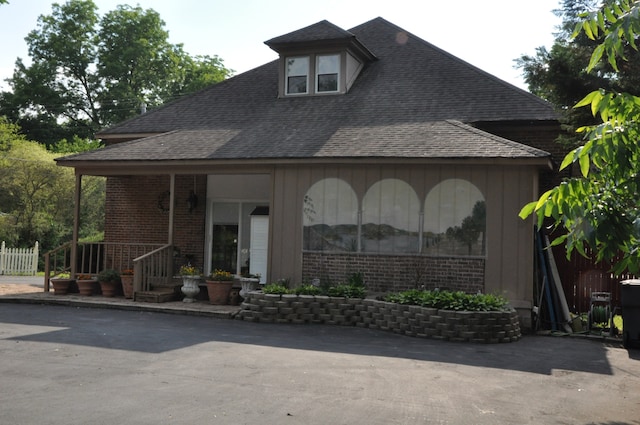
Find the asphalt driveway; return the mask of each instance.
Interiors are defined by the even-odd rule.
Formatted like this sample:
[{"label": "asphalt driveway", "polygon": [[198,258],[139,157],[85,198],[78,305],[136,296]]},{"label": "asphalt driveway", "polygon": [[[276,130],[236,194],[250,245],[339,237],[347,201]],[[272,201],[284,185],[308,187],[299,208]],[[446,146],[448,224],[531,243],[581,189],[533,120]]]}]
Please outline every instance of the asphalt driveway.
[{"label": "asphalt driveway", "polygon": [[38,305],[0,304],[0,424],[605,424],[609,425],[640,424],[640,352],[599,342],[557,337],[527,336],[517,343],[493,345],[463,344],[413,338],[367,329],[310,325],[278,325],[154,313]]}]

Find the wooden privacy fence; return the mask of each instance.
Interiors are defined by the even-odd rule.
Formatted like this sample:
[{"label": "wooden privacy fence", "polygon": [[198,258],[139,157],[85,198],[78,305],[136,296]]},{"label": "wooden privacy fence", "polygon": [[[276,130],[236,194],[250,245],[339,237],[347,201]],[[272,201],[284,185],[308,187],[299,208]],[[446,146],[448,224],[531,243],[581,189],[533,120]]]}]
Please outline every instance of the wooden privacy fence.
[{"label": "wooden privacy fence", "polygon": [[3,240],[0,249],[0,275],[36,275],[37,271],[39,251],[38,242],[35,242],[34,248],[7,248]]},{"label": "wooden privacy fence", "polygon": [[591,301],[591,293],[596,292],[611,292],[611,302],[614,307],[620,306],[620,281],[637,277],[630,274],[615,275],[611,270],[611,265],[604,263],[596,263],[595,258],[585,258],[574,252],[570,259],[566,259],[566,252],[563,246],[555,246],[553,251],[569,308],[572,312],[579,313],[589,312]]}]

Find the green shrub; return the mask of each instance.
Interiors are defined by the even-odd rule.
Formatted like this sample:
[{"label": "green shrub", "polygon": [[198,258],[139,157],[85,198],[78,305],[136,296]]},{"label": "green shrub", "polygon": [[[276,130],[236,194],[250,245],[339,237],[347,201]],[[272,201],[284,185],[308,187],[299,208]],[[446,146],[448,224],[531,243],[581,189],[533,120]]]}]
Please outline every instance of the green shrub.
[{"label": "green shrub", "polygon": [[316,286],[309,284],[304,284],[294,289],[295,294],[300,295],[320,295],[322,292],[320,288]]},{"label": "green shrub", "polygon": [[290,292],[284,284],[280,283],[270,283],[272,284],[268,284],[263,287],[263,292],[267,294],[286,294],[290,293]]},{"label": "green shrub", "polygon": [[98,273],[97,278],[98,282],[119,282],[120,280],[120,275],[118,271],[113,269],[104,269]]},{"label": "green shrub", "polygon": [[339,284],[334,286],[328,287],[326,295],[334,297],[357,298],[365,298],[365,288],[356,284]]},{"label": "green shrub", "polygon": [[278,294],[315,295],[326,295],[334,297],[357,298],[364,298],[366,293],[365,287],[358,284],[341,284],[324,287],[319,287],[308,284],[303,284],[296,288],[289,289],[281,282],[273,283],[264,286],[263,292],[269,294]]},{"label": "green shrub", "polygon": [[502,311],[508,309],[508,303],[506,299],[498,295],[490,294],[467,294],[461,291],[454,292],[450,291],[426,291],[413,289],[411,290],[386,295],[383,299],[388,302],[412,305],[418,305],[426,307],[449,310],[466,311]]}]

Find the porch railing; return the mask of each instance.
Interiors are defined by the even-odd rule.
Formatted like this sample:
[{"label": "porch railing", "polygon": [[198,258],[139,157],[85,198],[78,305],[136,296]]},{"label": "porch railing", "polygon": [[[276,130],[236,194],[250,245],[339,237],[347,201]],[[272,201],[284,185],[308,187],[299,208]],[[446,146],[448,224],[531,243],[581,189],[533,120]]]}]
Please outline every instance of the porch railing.
[{"label": "porch railing", "polygon": [[71,253],[72,243],[67,243],[44,254],[45,269],[44,278],[44,290],[49,292],[49,279],[63,273],[71,273],[89,275],[96,275],[102,270],[111,268],[120,271],[128,269],[134,269],[134,260],[142,256],[166,245],[158,244],[96,242],[98,243],[78,243],[77,260],[74,268],[71,263]]},{"label": "porch railing", "polygon": [[149,291],[153,285],[169,284],[173,276],[173,245],[167,244],[141,256],[133,259],[134,268],[134,292]]}]

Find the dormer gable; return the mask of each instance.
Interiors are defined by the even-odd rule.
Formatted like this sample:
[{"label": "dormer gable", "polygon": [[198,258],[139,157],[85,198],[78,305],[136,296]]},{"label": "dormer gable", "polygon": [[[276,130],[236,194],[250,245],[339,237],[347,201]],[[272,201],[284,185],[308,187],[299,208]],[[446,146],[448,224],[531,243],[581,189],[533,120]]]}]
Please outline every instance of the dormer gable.
[{"label": "dormer gable", "polygon": [[375,55],[359,41],[355,35],[324,20],[317,23],[293,32],[269,40],[264,43],[279,54],[279,97],[342,94],[346,94],[357,77],[367,63],[376,59]]}]

